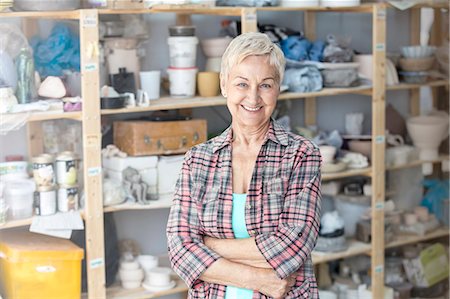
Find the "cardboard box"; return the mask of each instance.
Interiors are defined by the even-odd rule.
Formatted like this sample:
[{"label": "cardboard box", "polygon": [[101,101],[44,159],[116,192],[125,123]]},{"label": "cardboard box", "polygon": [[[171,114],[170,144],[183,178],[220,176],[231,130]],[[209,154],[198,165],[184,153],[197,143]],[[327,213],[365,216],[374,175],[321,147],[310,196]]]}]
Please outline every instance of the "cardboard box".
[{"label": "cardboard box", "polygon": [[438,243],[423,249],[417,258],[411,259],[404,259],[403,262],[404,268],[409,281],[417,287],[429,287],[449,277],[449,263],[445,248],[442,244]]}]

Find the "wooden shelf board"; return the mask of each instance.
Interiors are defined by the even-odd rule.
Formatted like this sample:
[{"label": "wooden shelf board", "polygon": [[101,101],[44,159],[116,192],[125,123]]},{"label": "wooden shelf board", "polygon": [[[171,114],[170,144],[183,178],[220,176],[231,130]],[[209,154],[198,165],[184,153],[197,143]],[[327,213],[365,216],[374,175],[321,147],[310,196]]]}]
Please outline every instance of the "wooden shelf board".
[{"label": "wooden shelf board", "polygon": [[[421,8],[425,7],[434,8],[448,8],[449,6],[448,0],[421,0],[421,1],[413,6],[413,8]],[[386,7],[395,7],[390,4],[386,3],[384,4],[388,6]]]},{"label": "wooden shelf board", "polygon": [[371,13],[374,5],[373,3],[368,3],[355,6],[332,7],[323,6],[307,7],[282,7],[278,6],[272,7],[258,7],[257,10],[260,11],[300,11],[323,12],[329,11],[334,12],[343,12],[366,13]]},{"label": "wooden shelf board", "polygon": [[313,251],[312,254],[312,258],[313,264],[318,264],[343,258],[364,254],[369,254],[371,250],[371,243],[364,243],[359,241],[353,240],[348,240],[349,244],[349,248],[346,250],[341,252],[329,253]]},{"label": "wooden shelf board", "polygon": [[386,170],[390,171],[404,169],[416,167],[426,163],[441,163],[444,161],[448,161],[450,158],[448,155],[443,155],[439,157],[439,159],[432,161],[426,161],[418,160],[412,161],[408,163],[403,165],[393,166],[388,166],[387,165]]},{"label": "wooden shelf board", "polygon": [[0,12],[0,18],[10,17],[13,18],[21,17],[36,18],[60,19],[79,19],[80,15],[79,10],[74,10],[70,11],[20,11]]},{"label": "wooden shelf board", "polygon": [[154,201],[147,205],[136,204],[131,203],[133,204],[128,203],[110,206],[104,207],[104,212],[114,212],[128,210],[148,210],[157,209],[170,208],[173,200],[169,199],[171,200]]},{"label": "wooden shelf board", "polygon": [[0,230],[5,229],[17,227],[26,226],[31,225],[32,221],[32,218],[27,218],[25,219],[15,220],[7,221],[6,223],[2,224],[0,224]]},{"label": "wooden shelf board", "polygon": [[371,167],[367,167],[369,168],[356,169],[352,169],[340,172],[332,173],[323,173],[322,176],[322,180],[331,180],[361,175],[362,176],[366,176],[370,177],[371,175]]},{"label": "wooden shelf board", "polygon": [[396,235],[395,240],[386,244],[385,248],[399,247],[400,246],[411,244],[415,244],[419,242],[424,241],[430,240],[442,237],[448,237],[449,235],[449,228],[439,228],[422,236],[414,235]]},{"label": "wooden shelf board", "polygon": [[81,120],[82,116],[82,112],[81,111],[75,112],[62,112],[56,111],[54,112],[35,112],[31,114],[27,120],[28,122],[39,121],[51,120],[62,119],[66,119]]},{"label": "wooden shelf board", "polygon": [[178,278],[174,278],[177,283],[175,287],[171,289],[163,291],[157,292],[151,292],[141,287],[136,289],[124,289],[118,284],[114,284],[113,286],[106,289],[106,298],[123,299],[145,299],[156,298],[170,295],[174,294],[187,292],[188,288],[184,282]]},{"label": "wooden shelf board", "polygon": [[436,80],[434,81],[429,81],[425,83],[420,84],[416,84],[402,83],[395,85],[387,85],[386,88],[388,90],[403,90],[414,89],[426,86],[433,87],[447,86],[449,84],[448,80]]},{"label": "wooden shelf board", "polygon": [[240,7],[209,7],[205,5],[179,5],[162,4],[156,5],[150,8],[134,9],[99,9],[99,14],[137,14],[160,13],[170,13],[193,14],[213,15],[230,16],[241,16],[242,8]]},{"label": "wooden shelf board", "polygon": [[[196,96],[189,98],[184,98],[162,97],[157,100],[150,101],[150,106],[146,107],[138,107],[118,109],[104,109],[101,111],[102,115],[129,113],[164,110],[191,108],[221,106],[226,105],[226,100],[223,96],[209,97],[204,97]],[[350,88],[325,88],[319,92],[303,93],[297,93],[289,92],[281,93],[278,99],[283,100],[297,99],[313,97],[328,96],[344,94],[365,94],[371,92],[371,87],[365,86]]]}]

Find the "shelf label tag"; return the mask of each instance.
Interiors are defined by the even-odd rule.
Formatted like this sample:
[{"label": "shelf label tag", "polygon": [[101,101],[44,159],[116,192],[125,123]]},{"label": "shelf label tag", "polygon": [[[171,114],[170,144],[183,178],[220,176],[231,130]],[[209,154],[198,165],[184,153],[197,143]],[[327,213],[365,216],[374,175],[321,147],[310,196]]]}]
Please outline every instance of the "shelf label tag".
[{"label": "shelf label tag", "polygon": [[384,266],[383,265],[379,265],[375,267],[375,272],[378,273],[382,273],[384,269]]},{"label": "shelf label tag", "polygon": [[98,18],[95,16],[85,16],[83,19],[83,27],[88,28],[96,27],[98,23]]},{"label": "shelf label tag", "polygon": [[90,265],[91,269],[99,268],[99,267],[103,266],[104,262],[104,259],[102,258],[97,258],[99,259],[94,259],[90,261]]},{"label": "shelf label tag", "polygon": [[383,210],[384,208],[384,202],[378,202],[377,204],[376,202],[375,209],[378,210]]},{"label": "shelf label tag", "polygon": [[385,143],[385,136],[383,135],[379,135],[375,137],[375,143],[377,144],[381,144]]},{"label": "shelf label tag", "polygon": [[253,12],[251,13],[246,13],[245,16],[245,20],[248,22],[255,22],[257,20],[257,16],[255,12],[254,14]]},{"label": "shelf label tag", "polygon": [[377,19],[382,20],[384,20],[386,17],[386,9],[382,8],[380,8],[377,13]]},{"label": "shelf label tag", "polygon": [[100,167],[92,167],[88,169],[88,176],[96,176],[100,174],[101,174],[102,170],[102,168]]},{"label": "shelf label tag", "polygon": [[385,44],[383,43],[380,43],[376,44],[376,51],[385,51]]},{"label": "shelf label tag", "polygon": [[89,72],[96,71],[97,69],[97,63],[88,63],[84,65],[84,70]]}]

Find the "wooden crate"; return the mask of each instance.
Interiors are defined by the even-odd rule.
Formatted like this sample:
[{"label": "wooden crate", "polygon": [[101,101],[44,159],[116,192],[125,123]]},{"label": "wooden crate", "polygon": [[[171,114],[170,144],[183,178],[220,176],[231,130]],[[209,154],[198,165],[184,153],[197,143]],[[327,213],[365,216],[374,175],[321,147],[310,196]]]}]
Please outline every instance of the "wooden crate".
[{"label": "wooden crate", "polygon": [[115,145],[121,150],[132,156],[171,154],[179,154],[184,153],[190,148],[195,145],[206,141],[207,137],[207,122],[203,119],[196,120],[176,121],[118,121],[113,123],[114,131],[113,136]]}]

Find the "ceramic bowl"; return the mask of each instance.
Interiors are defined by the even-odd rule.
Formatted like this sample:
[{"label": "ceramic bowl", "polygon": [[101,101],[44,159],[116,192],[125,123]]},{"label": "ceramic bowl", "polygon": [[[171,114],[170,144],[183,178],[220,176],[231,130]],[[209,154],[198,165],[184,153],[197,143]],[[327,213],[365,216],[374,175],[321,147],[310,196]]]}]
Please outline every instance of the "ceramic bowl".
[{"label": "ceramic bowl", "polygon": [[360,153],[370,159],[371,157],[371,150],[372,144],[371,140],[352,140],[348,142],[349,149],[350,151]]},{"label": "ceramic bowl", "polygon": [[143,270],[139,268],[139,269],[128,270],[120,269],[119,272],[119,276],[121,281],[142,281],[144,277],[144,272]]},{"label": "ceramic bowl", "polygon": [[400,66],[402,70],[410,72],[417,72],[426,71],[431,69],[433,65],[435,60],[434,56],[429,56],[431,57],[411,58],[401,58],[399,61]]},{"label": "ceramic bowl", "polygon": [[324,164],[328,164],[333,162],[335,154],[336,154],[336,148],[333,146],[323,145],[319,146],[319,147],[322,158],[322,163]]},{"label": "ceramic bowl", "polygon": [[134,270],[139,269],[139,263],[135,260],[125,260],[120,262],[120,269],[127,270]]},{"label": "ceramic bowl", "polygon": [[16,11],[55,11],[68,10],[72,10],[80,8],[81,0],[63,0],[41,1],[19,0],[14,0],[14,4],[13,9]]},{"label": "ceramic bowl", "polygon": [[428,57],[433,56],[436,50],[436,47],[432,46],[406,46],[401,48],[402,55],[407,58],[421,58]]},{"label": "ceramic bowl", "polygon": [[140,265],[144,270],[148,270],[154,268],[158,266],[158,257],[150,255],[139,255],[137,258]]},{"label": "ceramic bowl", "polygon": [[426,161],[434,160],[438,158],[438,148],[441,142],[448,136],[449,130],[449,120],[448,115],[430,115],[426,116],[420,116],[412,117],[407,120],[407,127],[408,133],[413,141],[415,147],[419,148],[420,151],[419,158]]},{"label": "ceramic bowl", "polygon": [[400,71],[399,73],[401,77],[403,82],[413,84],[422,84],[427,82],[428,78],[428,72],[423,71],[421,72],[412,72]]},{"label": "ceramic bowl", "polygon": [[145,282],[149,285],[154,286],[165,286],[171,283],[171,276],[172,270],[169,268],[165,267],[156,267],[146,271],[146,278]]},{"label": "ceramic bowl", "polygon": [[232,38],[228,37],[221,37],[217,38],[213,38],[205,39],[201,40],[201,46],[206,57],[221,57],[225,51],[227,47],[232,40]]}]

